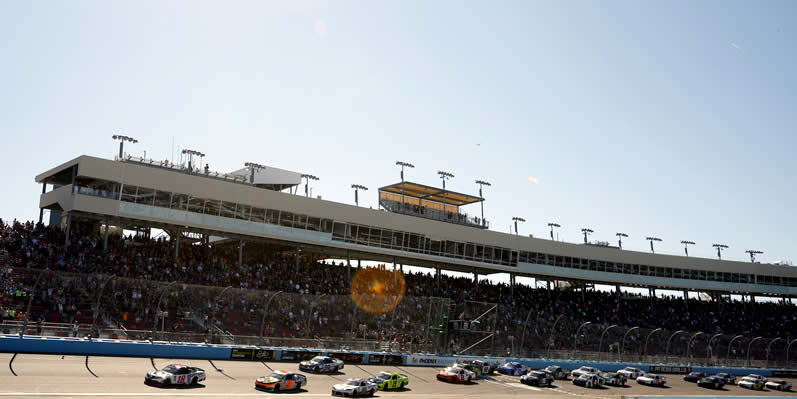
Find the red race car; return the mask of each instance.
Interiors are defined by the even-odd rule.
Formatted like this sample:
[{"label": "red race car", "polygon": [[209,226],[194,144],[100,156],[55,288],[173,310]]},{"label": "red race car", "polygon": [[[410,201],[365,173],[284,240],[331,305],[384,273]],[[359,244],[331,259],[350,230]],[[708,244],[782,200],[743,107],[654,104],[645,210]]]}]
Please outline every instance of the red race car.
[{"label": "red race car", "polygon": [[453,383],[469,383],[476,378],[475,373],[466,369],[458,367],[449,367],[444,370],[442,370],[437,373],[436,378],[441,381]]}]

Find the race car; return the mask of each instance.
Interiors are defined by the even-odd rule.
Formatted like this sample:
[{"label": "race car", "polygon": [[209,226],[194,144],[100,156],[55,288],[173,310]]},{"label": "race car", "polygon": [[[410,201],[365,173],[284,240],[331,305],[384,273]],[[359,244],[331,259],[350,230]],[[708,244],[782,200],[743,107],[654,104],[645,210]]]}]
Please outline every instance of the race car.
[{"label": "race car", "polygon": [[437,379],[441,381],[455,383],[469,383],[476,378],[473,372],[462,368],[454,367],[449,367],[444,370],[439,371],[436,376]]},{"label": "race car", "polygon": [[487,375],[494,371],[494,367],[490,364],[484,361],[478,360],[462,360],[459,364],[468,366],[471,368],[466,368],[478,374],[477,376]]},{"label": "race car", "polygon": [[602,379],[595,373],[580,373],[579,376],[573,379],[573,384],[586,387],[587,388],[599,388],[602,384]]},{"label": "race car", "polygon": [[716,377],[722,378],[724,380],[725,384],[735,384],[736,380],[735,376],[728,373],[723,372],[713,375]]},{"label": "race car", "polygon": [[337,384],[332,386],[332,396],[354,397],[371,396],[379,389],[375,383],[369,382],[365,379],[348,379],[342,384]]},{"label": "race car", "polygon": [[772,380],[774,381],[769,381],[765,383],[765,388],[780,391],[787,391],[791,390],[792,386],[793,385],[789,382],[782,380]]},{"label": "race car", "polygon": [[554,376],[551,374],[543,370],[530,370],[520,378],[520,382],[524,384],[538,386],[551,386],[554,381]]},{"label": "race car", "polygon": [[171,364],[161,369],[147,373],[145,377],[145,384],[149,385],[158,386],[183,385],[195,385],[205,380],[206,376],[204,369],[178,364]]},{"label": "race car", "polygon": [[399,389],[402,388],[408,384],[408,377],[397,373],[382,371],[377,376],[368,378],[368,382],[376,384],[379,390]]},{"label": "race car", "polygon": [[635,379],[643,375],[646,375],[644,371],[640,369],[632,367],[626,367],[622,369],[617,371],[618,374],[622,374],[623,375],[628,379]]},{"label": "race car", "polygon": [[520,363],[516,362],[508,362],[499,367],[498,367],[497,371],[502,374],[514,376],[520,376],[524,375],[527,371],[528,367]]},{"label": "race car", "polygon": [[598,374],[602,371],[598,369],[593,367],[583,366],[573,371],[572,370],[571,375],[575,378],[576,378],[583,374]]},{"label": "race car", "polygon": [[721,389],[725,384],[725,379],[721,377],[717,376],[708,376],[706,377],[701,377],[697,382],[697,386],[702,387],[716,389]]},{"label": "race car", "polygon": [[647,374],[637,378],[636,381],[640,384],[644,385],[657,386],[661,387],[665,385],[666,381],[665,377],[654,374]]},{"label": "race car", "polygon": [[475,374],[476,378],[480,378],[483,374],[481,368],[474,365],[470,363],[462,362],[460,363],[455,363],[450,367],[461,368],[462,368],[472,372]]},{"label": "race car", "polygon": [[559,379],[566,380],[570,372],[570,371],[559,366],[555,365],[552,365],[547,367],[543,370],[553,375],[555,379]]},{"label": "race car", "polygon": [[751,378],[765,383],[769,380],[767,378],[761,375],[755,374],[750,374],[744,378]]},{"label": "race car", "polygon": [[483,375],[487,375],[492,373],[496,371],[500,364],[499,362],[493,361],[471,360],[470,363],[477,367],[481,367]]},{"label": "race car", "polygon": [[317,356],[308,361],[303,361],[299,363],[299,370],[317,373],[333,373],[344,368],[344,364],[342,360],[333,358],[326,356]]},{"label": "race car", "polygon": [[278,371],[273,371],[271,375],[260,377],[255,380],[255,389],[266,391],[270,391],[277,392],[291,390],[297,391],[301,389],[302,385],[306,385],[307,381],[306,377],[304,375],[296,373],[291,373],[287,371],[280,370]]},{"label": "race car", "polygon": [[742,388],[754,390],[763,390],[766,382],[763,380],[750,376],[746,376],[739,381],[737,385]]},{"label": "race car", "polygon": [[706,374],[702,372],[696,371],[694,371],[684,376],[684,380],[690,382],[697,382],[702,378],[706,377]]},{"label": "race car", "polygon": [[622,374],[614,372],[607,372],[599,375],[602,381],[601,381],[603,385],[620,386],[626,386],[627,377]]}]

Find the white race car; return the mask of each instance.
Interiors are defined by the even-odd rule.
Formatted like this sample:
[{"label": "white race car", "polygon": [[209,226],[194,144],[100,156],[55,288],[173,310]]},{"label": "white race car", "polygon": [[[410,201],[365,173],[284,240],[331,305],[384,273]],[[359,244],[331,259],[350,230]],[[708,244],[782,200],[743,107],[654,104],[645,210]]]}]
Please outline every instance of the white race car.
[{"label": "white race car", "polygon": [[787,391],[791,390],[792,386],[793,385],[789,382],[784,380],[773,380],[765,383],[765,387],[768,389],[776,390],[781,391]]},{"label": "white race car", "polygon": [[205,371],[200,368],[177,364],[171,364],[161,369],[147,373],[145,377],[145,384],[149,385],[158,386],[183,385],[195,385],[205,380],[206,376]]},{"label": "white race car", "polygon": [[344,364],[342,360],[326,356],[316,356],[310,360],[300,362],[299,366],[299,370],[317,373],[333,373],[344,368]]},{"label": "white race car", "polygon": [[583,366],[573,371],[572,370],[571,375],[575,378],[576,378],[583,374],[600,374],[601,370],[598,369],[593,367]]},{"label": "white race car", "polygon": [[332,396],[357,397],[368,396],[372,396],[378,389],[377,385],[364,379],[348,379],[342,384],[333,385],[332,390]]},{"label": "white race car", "polygon": [[666,383],[666,378],[655,374],[645,374],[645,375],[638,377],[636,380],[639,384],[663,387]]},{"label": "white race car", "polygon": [[646,374],[643,370],[637,368],[631,367],[626,367],[622,369],[617,371],[617,373],[626,376],[627,379],[631,379],[636,380],[637,378]]}]

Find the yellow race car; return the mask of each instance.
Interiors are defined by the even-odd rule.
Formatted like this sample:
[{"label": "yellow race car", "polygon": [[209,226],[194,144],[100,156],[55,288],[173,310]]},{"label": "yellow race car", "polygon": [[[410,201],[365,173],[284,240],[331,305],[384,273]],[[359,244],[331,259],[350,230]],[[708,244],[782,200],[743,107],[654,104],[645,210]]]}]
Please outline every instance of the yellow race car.
[{"label": "yellow race car", "polygon": [[408,377],[397,373],[382,371],[377,376],[368,378],[369,382],[377,384],[380,391],[385,390],[396,389],[400,389],[408,384]]}]

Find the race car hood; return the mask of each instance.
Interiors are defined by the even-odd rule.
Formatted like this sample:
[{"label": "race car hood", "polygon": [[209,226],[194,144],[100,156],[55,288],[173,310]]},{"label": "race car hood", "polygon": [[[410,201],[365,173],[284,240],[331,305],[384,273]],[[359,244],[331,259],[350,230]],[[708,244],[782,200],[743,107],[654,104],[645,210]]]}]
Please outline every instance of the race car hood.
[{"label": "race car hood", "polygon": [[161,370],[157,370],[157,371],[147,373],[147,376],[151,378],[166,378],[172,374],[169,373]]},{"label": "race car hood", "polygon": [[256,381],[263,383],[275,383],[279,381],[278,379],[271,377],[261,377],[256,379],[258,380]]},{"label": "race car hood", "polygon": [[369,380],[368,381],[373,383],[380,384],[387,381],[381,378],[375,377],[371,377],[367,379]]},{"label": "race car hood", "polygon": [[319,363],[315,363],[311,361],[301,361],[300,364],[305,365],[315,365]]},{"label": "race car hood", "polygon": [[333,384],[333,389],[341,391],[346,390],[353,390],[357,387],[347,385],[345,384],[335,384],[334,386]]}]

